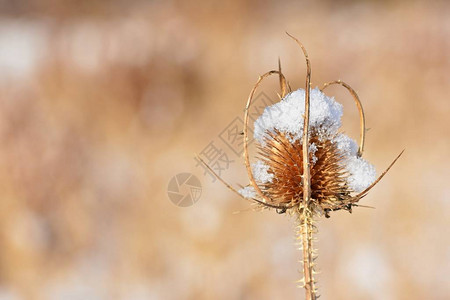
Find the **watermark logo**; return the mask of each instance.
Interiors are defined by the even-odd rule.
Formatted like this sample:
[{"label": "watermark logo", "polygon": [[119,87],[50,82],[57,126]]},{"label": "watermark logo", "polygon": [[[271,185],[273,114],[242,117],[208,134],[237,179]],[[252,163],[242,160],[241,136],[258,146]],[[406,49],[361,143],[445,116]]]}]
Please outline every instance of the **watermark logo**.
[{"label": "watermark logo", "polygon": [[[230,164],[234,162],[234,160],[230,160],[227,153],[223,149],[216,146],[212,140],[199,154],[202,159],[220,176],[223,170],[227,170],[229,168]],[[195,157],[196,162],[197,162],[196,166],[202,166],[204,173],[204,175],[208,174],[211,178],[213,183],[217,178]]]},{"label": "watermark logo", "polygon": [[[203,176],[209,176],[213,184],[217,179],[214,173],[219,177],[230,168],[230,166],[241,158],[244,151],[244,141],[243,137],[244,122],[241,117],[235,117],[219,134],[204,147],[194,159],[196,162],[196,167],[202,168],[203,172]],[[180,207],[189,207],[196,203],[200,198],[202,191],[202,187],[199,179],[194,175],[190,173],[181,173],[171,178],[169,182],[167,191],[170,200],[176,205]],[[249,125],[248,130],[249,136],[248,145],[252,144],[254,140],[253,137],[252,125],[263,113],[265,108],[273,104],[270,98],[263,92],[260,92],[254,99],[249,116]],[[209,166],[211,170],[202,163],[199,158]],[[259,122],[264,123],[263,118]]]},{"label": "watermark logo", "polygon": [[[218,134],[218,138],[213,140],[199,153],[199,157],[207,164],[211,167],[218,176],[221,176],[223,171],[229,170],[230,165],[236,161],[234,158],[240,158],[244,151],[244,145],[243,134],[244,122],[241,117],[236,117]],[[273,104],[269,97],[263,92],[261,92],[255,97],[252,105],[252,109],[249,113],[249,118],[253,123],[261,115],[266,107]],[[202,167],[204,176],[208,175],[212,182],[216,182],[216,177],[208,168],[203,165],[197,157],[194,157],[196,163],[196,167]],[[250,125],[248,129],[250,137],[251,137],[253,132]],[[249,138],[248,145],[252,143],[253,139]]]},{"label": "watermark logo", "polygon": [[202,191],[202,187],[199,179],[194,175],[190,173],[180,173],[170,179],[167,190],[169,199],[176,205],[180,207],[187,207],[191,206],[196,203],[199,199],[201,195]]}]

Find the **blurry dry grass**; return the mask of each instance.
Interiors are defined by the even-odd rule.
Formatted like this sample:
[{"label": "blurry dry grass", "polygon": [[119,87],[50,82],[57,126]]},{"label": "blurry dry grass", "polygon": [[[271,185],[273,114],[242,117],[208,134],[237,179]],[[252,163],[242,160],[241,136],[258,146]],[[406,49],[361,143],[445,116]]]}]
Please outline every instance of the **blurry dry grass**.
[{"label": "blurry dry grass", "polygon": [[[219,184],[210,182],[195,165],[192,153],[201,151],[235,116],[240,116],[249,89],[264,70],[275,68],[278,55],[291,82],[303,82],[304,66],[284,34],[285,29],[301,38],[309,50],[314,71],[313,86],[339,77],[357,89],[365,108],[369,130],[365,156],[382,170],[399,150],[406,148],[403,159],[362,203],[378,207],[374,210],[356,210],[352,216],[341,213],[321,222],[319,267],[324,266],[319,289],[324,299],[446,299],[450,293],[450,234],[450,186],[449,135],[450,5],[444,2],[349,2],[314,4],[291,2],[283,4],[268,1],[257,6],[253,1],[218,3],[137,2],[133,4],[90,2],[81,8],[34,1],[21,1],[1,12],[0,41],[0,298],[11,299],[299,299],[303,292],[295,287],[298,254],[292,238],[293,223],[272,213],[231,213],[249,207]],[[193,171],[201,180],[204,188],[200,202],[187,209],[176,208],[166,197],[166,184],[174,174]],[[344,124],[349,134],[358,136],[357,112],[345,90],[329,89],[346,108]],[[245,170],[238,157],[223,177],[245,183]]]}]

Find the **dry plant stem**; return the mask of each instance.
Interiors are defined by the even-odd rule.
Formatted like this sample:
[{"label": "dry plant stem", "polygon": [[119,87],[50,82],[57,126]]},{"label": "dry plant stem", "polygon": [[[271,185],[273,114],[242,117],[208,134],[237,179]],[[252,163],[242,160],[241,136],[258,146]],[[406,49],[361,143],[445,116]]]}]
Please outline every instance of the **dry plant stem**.
[{"label": "dry plant stem", "polygon": [[284,98],[286,94],[287,90],[287,85],[286,80],[282,73],[281,66],[280,58],[278,58],[278,66],[279,78],[281,94],[281,98]]},{"label": "dry plant stem", "polygon": [[[243,131],[244,141],[244,155],[245,164],[251,186],[255,189],[257,196],[251,199],[245,198],[238,191],[225,181],[209,166],[198,156],[199,161],[204,165],[227,187],[242,198],[261,205],[265,207],[281,209],[283,213],[290,208],[294,208],[298,218],[298,230],[297,232],[303,255],[303,278],[302,280],[307,300],[317,300],[314,277],[314,265],[315,255],[313,247],[313,236],[316,232],[316,228],[314,224],[315,205],[318,205],[315,199],[311,199],[311,179],[309,155],[310,137],[309,129],[310,111],[311,67],[309,58],[306,50],[299,40],[287,33],[300,47],[305,57],[307,68],[305,87],[305,107],[302,142],[302,156],[303,174],[297,174],[302,176],[301,184],[302,188],[303,199],[297,199],[288,205],[275,205],[271,203],[278,203],[270,198],[267,193],[263,193],[255,180],[250,164],[248,149],[248,135],[249,109],[252,103],[254,95],[262,80],[274,74],[278,74],[281,93],[280,98],[284,98],[288,92],[292,91],[291,86],[282,73],[280,60],[278,60],[278,71],[272,70],[260,76],[251,91],[246,104],[244,115],[244,127]],[[358,108],[360,116],[360,142],[358,152],[359,158],[362,154],[364,149],[365,135],[365,118],[363,109],[358,96],[354,90],[347,84],[339,80],[327,83],[322,87],[322,91],[330,85],[335,84],[341,85],[347,89],[353,97]],[[342,201],[341,205],[334,207],[332,211],[343,209],[351,211],[351,206],[365,207],[369,207],[356,204],[363,197],[379,182],[395,163],[404,152],[403,150],[382,174],[367,188],[363,192]]]},{"label": "dry plant stem", "polygon": [[245,200],[258,203],[262,205],[264,206],[262,207],[268,207],[278,209],[284,209],[287,207],[278,206],[269,204],[253,198],[250,200],[241,195],[238,191],[219,176],[206,162],[197,155],[196,156],[196,157],[212,174],[229,189],[235,193],[237,195]]},{"label": "dry plant stem", "polygon": [[360,193],[353,198],[352,202],[356,202],[358,201],[365,196],[366,196],[369,191],[380,181],[391,168],[396,162],[404,152],[406,150],[402,150],[399,155],[395,158],[385,171],[373,182],[370,186]]},{"label": "dry plant stem", "polygon": [[234,188],[220,177],[207,163],[197,155],[196,156],[196,157],[209,171],[213,173],[215,177],[219,179],[226,187],[235,193],[235,194],[244,199],[247,199],[244,197]]},{"label": "dry plant stem", "polygon": [[360,100],[356,92],[351,86],[340,80],[335,80],[337,81],[332,81],[324,84],[320,91],[322,91],[328,87],[329,86],[334,84],[338,84],[346,88],[350,93],[353,97],[357,106],[359,112],[360,118],[360,143],[357,155],[360,157],[362,156],[364,148],[365,138],[366,129],[365,126],[365,117],[363,108]]},{"label": "dry plant stem", "polygon": [[302,244],[303,260],[304,286],[307,300],[315,300],[316,298],[313,273],[313,247],[312,242],[313,220],[313,216],[311,204],[311,182],[310,173],[309,150],[309,128],[310,106],[311,67],[308,55],[306,50],[302,43],[288,33],[287,33],[301,48],[306,60],[307,68],[305,87],[305,111],[302,143],[303,161],[303,203],[302,201],[299,208],[300,216],[300,224]]},{"label": "dry plant stem", "polygon": [[274,201],[265,195],[261,190],[257,184],[255,180],[250,166],[248,150],[248,131],[249,113],[249,109],[251,105],[253,98],[255,92],[258,87],[263,79],[273,74],[279,74],[284,77],[279,71],[272,70],[272,71],[267,72],[259,77],[256,83],[251,91],[246,104],[244,115],[244,127],[243,131],[244,135],[244,156],[245,164],[247,171],[250,183],[254,188],[257,193],[261,198],[265,204],[273,203]]}]

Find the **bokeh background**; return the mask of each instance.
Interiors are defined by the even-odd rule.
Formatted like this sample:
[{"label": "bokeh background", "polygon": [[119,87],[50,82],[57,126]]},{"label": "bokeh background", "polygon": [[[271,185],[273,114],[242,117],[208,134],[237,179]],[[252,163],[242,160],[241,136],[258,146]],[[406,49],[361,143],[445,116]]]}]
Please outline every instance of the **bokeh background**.
[{"label": "bokeh background", "polygon": [[[337,212],[329,219],[319,219],[319,289],[323,299],[449,299],[450,295],[450,124],[450,2],[432,1],[84,1],[21,0],[0,2],[0,299],[304,299],[303,290],[295,286],[301,276],[300,253],[295,245],[294,218],[271,211],[258,211],[203,172],[194,159],[212,141],[233,160],[221,176],[232,184],[248,184],[242,159],[221,142],[219,135],[242,112],[249,92],[259,75],[277,67],[278,56],[293,88],[303,87],[305,67],[299,48],[283,33],[288,30],[305,44],[312,60],[314,86],[339,78],[356,88],[366,110],[368,131],[365,156],[381,172],[403,148],[407,150],[391,171],[361,203],[377,209],[356,209],[352,214]],[[201,200],[187,208],[178,207],[168,199],[167,186],[174,174],[191,172],[202,182]],[[349,94],[337,86],[326,90],[345,106],[344,129],[351,137],[358,138],[358,113]],[[265,81],[263,90],[272,101],[277,101],[277,77]]]}]

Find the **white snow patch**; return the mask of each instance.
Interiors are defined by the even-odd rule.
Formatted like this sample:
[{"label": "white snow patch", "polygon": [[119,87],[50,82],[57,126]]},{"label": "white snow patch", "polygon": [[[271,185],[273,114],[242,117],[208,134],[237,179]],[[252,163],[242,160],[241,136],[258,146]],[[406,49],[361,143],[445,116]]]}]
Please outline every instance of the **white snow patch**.
[{"label": "white snow patch", "polygon": [[256,163],[252,164],[252,169],[255,180],[259,182],[259,183],[263,183],[272,182],[274,175],[275,174],[268,173],[268,171],[270,167],[260,160],[259,159]]},{"label": "white snow patch", "polygon": [[253,186],[247,186],[237,191],[245,198],[255,198],[256,196],[256,192]]},{"label": "white snow patch", "polygon": [[334,142],[338,143],[337,144],[337,147],[344,155],[349,156],[356,156],[358,151],[358,146],[355,141],[346,135],[341,133],[334,138]]},{"label": "white snow patch", "polygon": [[362,158],[354,156],[356,157],[349,157],[346,161],[345,165],[350,174],[351,175],[347,178],[347,182],[350,188],[355,192],[361,192],[371,185],[375,181],[376,177],[376,172],[374,166]]},{"label": "white snow patch", "polygon": [[[268,132],[274,131],[275,129],[292,135],[292,142],[301,138],[303,130],[303,118],[305,110],[305,90],[300,89],[286,95],[281,101],[271,106],[266,107],[262,115],[255,121],[254,136],[259,143],[264,145],[264,139]],[[333,97],[328,97],[317,88],[311,90],[310,95],[310,126],[312,127],[325,129],[323,135],[332,134],[336,134],[341,124],[341,119],[343,112],[342,105],[335,101]]]},{"label": "white snow patch", "polygon": [[358,150],[358,146],[354,140],[344,134],[340,133],[334,138],[334,142],[337,143],[337,147],[341,152],[344,156],[342,160],[344,166],[349,173],[347,180],[348,186],[355,192],[361,192],[367,188],[375,181],[376,177],[376,172],[374,166],[367,161],[362,158],[357,157]]},{"label": "white snow patch", "polygon": [[312,163],[314,164],[316,163],[318,159],[315,155],[316,151],[317,153],[318,148],[316,144],[315,143],[311,143],[309,146],[309,152],[312,156]]}]

